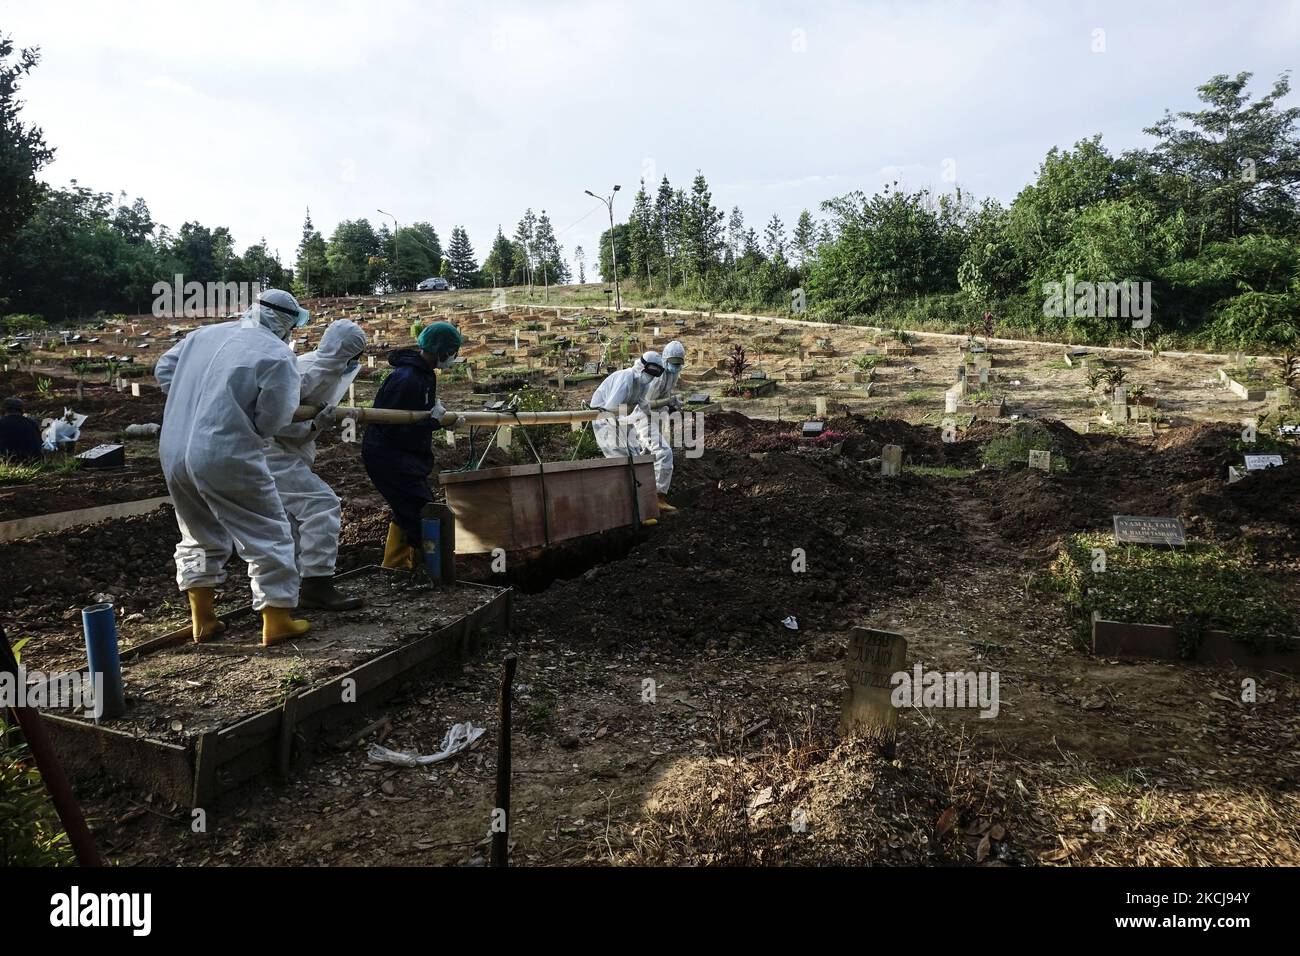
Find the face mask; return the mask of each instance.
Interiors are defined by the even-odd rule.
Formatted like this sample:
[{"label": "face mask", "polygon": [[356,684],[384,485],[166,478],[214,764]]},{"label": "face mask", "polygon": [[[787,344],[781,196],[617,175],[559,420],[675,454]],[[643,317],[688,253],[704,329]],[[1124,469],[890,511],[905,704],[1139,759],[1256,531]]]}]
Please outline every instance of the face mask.
[{"label": "face mask", "polygon": [[455,362],[457,355],[454,353],[436,364],[439,370],[446,370],[452,367]]}]

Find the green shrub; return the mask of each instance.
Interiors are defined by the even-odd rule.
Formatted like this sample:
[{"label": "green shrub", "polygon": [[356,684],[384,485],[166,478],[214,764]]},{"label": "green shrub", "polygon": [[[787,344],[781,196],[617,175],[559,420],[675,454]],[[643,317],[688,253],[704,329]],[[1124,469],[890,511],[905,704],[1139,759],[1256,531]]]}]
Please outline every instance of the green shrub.
[{"label": "green shrub", "polygon": [[986,467],[1004,469],[1014,464],[1027,463],[1030,450],[1052,452],[1051,467],[1053,472],[1064,472],[1068,470],[1067,463],[1049,431],[1037,422],[1018,422],[984,444],[981,448],[981,459]]},{"label": "green shrub", "polygon": [[[1231,552],[1207,542],[1191,542],[1184,548],[1115,544],[1110,533],[1075,534],[1066,540],[1049,572],[1054,586],[1081,615],[1080,633],[1090,632],[1092,613],[1097,610],[1103,619],[1132,623],[1155,624],[1184,628],[1183,656],[1192,656],[1196,645],[1195,636],[1203,629],[1225,630],[1257,651],[1292,648],[1297,623],[1282,602],[1277,587],[1252,568],[1248,551]],[[1091,571],[1094,547],[1106,551],[1106,571],[1098,574]]]}]

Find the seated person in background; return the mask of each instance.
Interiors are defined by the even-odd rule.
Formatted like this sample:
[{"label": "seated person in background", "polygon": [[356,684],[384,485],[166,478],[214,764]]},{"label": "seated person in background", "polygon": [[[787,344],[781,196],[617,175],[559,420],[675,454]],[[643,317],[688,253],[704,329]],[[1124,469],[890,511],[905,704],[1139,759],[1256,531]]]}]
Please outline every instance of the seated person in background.
[{"label": "seated person in background", "polygon": [[23,402],[19,398],[11,397],[4,400],[3,414],[0,418],[0,458],[5,458],[15,462],[39,462],[42,457],[42,440],[40,425],[23,414]]}]

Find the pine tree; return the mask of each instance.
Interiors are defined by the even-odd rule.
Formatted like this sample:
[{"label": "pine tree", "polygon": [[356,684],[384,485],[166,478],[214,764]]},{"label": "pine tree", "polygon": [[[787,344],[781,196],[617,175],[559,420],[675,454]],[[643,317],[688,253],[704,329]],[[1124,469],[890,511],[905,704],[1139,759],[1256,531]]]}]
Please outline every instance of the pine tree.
[{"label": "pine tree", "polygon": [[805,265],[813,253],[817,244],[816,231],[816,226],[808,210],[804,209],[798,218],[793,237],[794,250],[798,258],[798,263],[801,268]]},{"label": "pine tree", "polygon": [[515,267],[515,247],[504,235],[499,225],[498,231],[488,256],[483,265],[483,271],[491,280],[494,286],[503,286],[509,283]]},{"label": "pine tree", "polygon": [[683,206],[684,227],[689,267],[701,282],[715,267],[722,244],[722,222],[725,215],[714,207],[711,200],[711,193],[702,172],[697,170],[689,199],[684,199]]},{"label": "pine tree", "polygon": [[784,259],[786,239],[783,221],[774,213],[765,228],[764,239],[764,251],[770,260]]},{"label": "pine tree", "polygon": [[478,268],[473,249],[467,234],[463,227],[455,226],[452,231],[447,258],[449,265],[450,281],[458,288],[469,288],[475,284]]},{"label": "pine tree", "polygon": [[534,264],[536,260],[534,241],[536,225],[536,218],[529,207],[517,227],[514,238],[522,255],[520,260],[523,284],[528,284],[530,295],[534,279]]},{"label": "pine tree", "polygon": [[668,289],[672,288],[672,263],[676,241],[676,219],[674,193],[666,174],[662,179],[657,192],[654,209],[654,220],[661,261],[666,272],[666,282]]},{"label": "pine tree", "polygon": [[645,274],[648,287],[653,288],[651,268],[659,246],[659,237],[656,230],[654,210],[642,179],[634,200],[628,222],[630,255],[630,274],[637,276]]},{"label": "pine tree", "polygon": [[302,231],[302,237],[298,246],[295,270],[297,277],[295,292],[301,298],[309,298],[319,294],[329,281],[327,262],[327,249],[325,241],[320,232],[314,228],[308,207]]},{"label": "pine tree", "polygon": [[541,272],[545,290],[549,290],[549,284],[562,284],[568,280],[568,269],[562,258],[562,248],[559,244],[550,220],[543,209],[537,220],[534,235],[534,258],[537,269]]},{"label": "pine tree", "polygon": [[574,257],[578,267],[578,280],[580,285],[586,283],[585,272],[585,252],[583,246],[577,245],[574,251]]},{"label": "pine tree", "polygon": [[737,266],[744,252],[745,226],[743,214],[738,205],[734,206],[729,218],[727,244],[733,267]]}]

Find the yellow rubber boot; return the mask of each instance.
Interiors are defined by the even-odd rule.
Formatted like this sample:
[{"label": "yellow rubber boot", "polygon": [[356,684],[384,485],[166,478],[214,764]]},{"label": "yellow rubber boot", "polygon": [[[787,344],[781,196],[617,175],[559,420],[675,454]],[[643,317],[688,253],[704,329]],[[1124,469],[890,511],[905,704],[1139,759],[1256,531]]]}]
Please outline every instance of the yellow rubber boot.
[{"label": "yellow rubber boot", "polygon": [[293,619],[291,608],[265,607],[261,611],[263,622],[263,645],[268,647],[305,634],[311,628],[307,620]]},{"label": "yellow rubber boot", "polygon": [[388,569],[407,570],[412,570],[414,565],[415,549],[406,542],[405,536],[399,526],[390,522],[381,566]]},{"label": "yellow rubber boot", "polygon": [[192,635],[195,643],[201,643],[211,640],[226,630],[226,624],[218,619],[214,610],[215,587],[196,587],[187,590],[192,616]]},{"label": "yellow rubber boot", "polygon": [[661,514],[668,514],[676,512],[678,509],[669,503],[665,494],[659,493],[657,497],[658,501],[659,510]]}]

